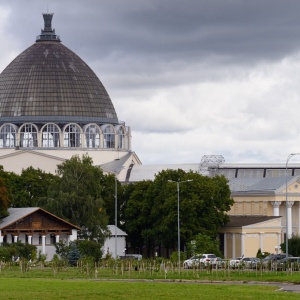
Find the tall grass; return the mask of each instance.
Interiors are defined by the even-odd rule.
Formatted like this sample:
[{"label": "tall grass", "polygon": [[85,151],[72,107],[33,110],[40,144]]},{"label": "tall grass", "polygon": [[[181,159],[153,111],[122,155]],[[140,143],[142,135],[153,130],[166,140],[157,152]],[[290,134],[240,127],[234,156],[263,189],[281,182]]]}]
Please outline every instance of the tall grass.
[{"label": "tall grass", "polygon": [[0,261],[0,278],[46,278],[69,279],[116,279],[153,280],[194,281],[198,280],[215,281],[256,281],[285,282],[287,281],[295,283],[300,283],[300,272],[298,268],[291,267],[287,270],[263,268],[248,269],[242,266],[235,269],[225,266],[225,268],[213,269],[209,267],[200,266],[196,268],[188,269],[179,269],[176,263],[166,260],[157,261],[155,260],[144,260],[140,261],[126,260],[112,260],[106,260],[96,263],[90,260],[80,260],[75,267],[70,267],[65,263],[61,262],[51,262],[45,265],[39,265],[28,263],[24,269],[24,262],[14,263],[5,263]]}]

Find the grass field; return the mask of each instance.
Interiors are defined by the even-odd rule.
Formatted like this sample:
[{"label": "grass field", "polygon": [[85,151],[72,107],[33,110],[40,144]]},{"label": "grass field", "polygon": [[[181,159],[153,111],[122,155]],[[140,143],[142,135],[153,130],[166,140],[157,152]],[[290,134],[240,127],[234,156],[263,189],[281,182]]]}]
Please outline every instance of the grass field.
[{"label": "grass field", "polygon": [[[99,299],[190,299],[211,299],[262,299],[266,300],[270,299],[300,299],[300,294],[294,293],[279,292],[277,286],[250,284],[254,281],[273,282],[287,282],[300,283],[300,272],[287,273],[283,272],[258,272],[251,270],[237,270],[233,271],[221,270],[216,271],[194,270],[182,270],[179,274],[178,270],[170,269],[167,273],[159,269],[154,270],[145,268],[137,271],[125,268],[120,265],[118,269],[102,268],[97,269],[65,268],[53,273],[52,267],[41,268],[37,267],[31,269],[27,272],[21,272],[19,266],[13,266],[2,268],[0,274],[0,299]],[[240,281],[246,284],[235,284],[231,281]],[[218,284],[210,284],[206,282],[218,281]]]},{"label": "grass field", "polygon": [[295,299],[299,299],[299,294],[287,293],[275,291],[277,288],[273,286],[264,286],[242,285],[204,284],[153,282],[133,282],[111,281],[81,280],[36,279],[20,278],[2,278],[0,281],[0,291],[1,299],[85,299],[133,299],[137,300],[142,299],[201,299],[205,300],[220,299],[253,299],[275,300],[279,299],[283,300],[287,299],[291,300]]}]

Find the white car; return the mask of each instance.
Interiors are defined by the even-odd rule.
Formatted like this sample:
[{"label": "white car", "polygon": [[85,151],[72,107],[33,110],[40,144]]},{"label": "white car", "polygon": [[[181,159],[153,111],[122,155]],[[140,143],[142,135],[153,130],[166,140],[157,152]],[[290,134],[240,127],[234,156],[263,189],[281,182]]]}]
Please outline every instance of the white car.
[{"label": "white car", "polygon": [[187,269],[187,268],[191,268],[199,266],[200,264],[209,265],[209,264],[211,260],[216,258],[216,255],[214,254],[202,254],[200,255],[196,255],[192,257],[191,258],[184,261],[183,266],[183,267]]},{"label": "white car", "polygon": [[241,265],[246,268],[256,268],[256,266],[260,263],[260,259],[253,257],[243,257],[240,261],[240,265]]},{"label": "white car", "polygon": [[199,265],[200,261],[200,257],[202,256],[199,255],[194,255],[194,256],[188,259],[183,262],[183,267],[186,269],[192,268],[198,265]]},{"label": "white car", "polygon": [[216,255],[214,254],[202,254],[200,258],[200,263],[205,263],[203,264],[207,265],[209,264],[211,260],[216,259]]},{"label": "white car", "polygon": [[234,268],[238,267],[242,258],[243,257],[236,257],[238,258],[231,259],[229,263],[230,267]]},{"label": "white car", "polygon": [[210,260],[210,264],[212,267],[213,268],[224,268],[226,264],[225,259],[224,261],[221,257],[217,257],[215,258],[214,258]]}]

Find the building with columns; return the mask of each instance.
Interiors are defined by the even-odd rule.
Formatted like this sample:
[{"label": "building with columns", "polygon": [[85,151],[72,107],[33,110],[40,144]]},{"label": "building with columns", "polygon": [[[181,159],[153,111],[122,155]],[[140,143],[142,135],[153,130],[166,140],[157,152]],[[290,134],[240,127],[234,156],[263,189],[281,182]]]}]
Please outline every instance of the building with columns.
[{"label": "building with columns", "polygon": [[276,253],[280,249],[279,245],[281,244],[281,217],[279,216],[275,217],[258,215],[230,215],[230,222],[224,226],[220,231],[220,235],[222,242],[224,257],[227,258],[232,258],[244,256],[247,257],[255,257],[259,248],[263,252]]},{"label": "building with columns", "polygon": [[272,216],[276,217],[281,216],[283,224],[282,233],[282,241],[284,241],[287,224],[289,237],[292,235],[300,235],[300,177],[296,176],[287,176],[289,177],[284,177],[241,179],[231,179],[229,183],[233,198],[235,202],[229,214],[234,215],[255,215]]},{"label": "building with columns", "polygon": [[44,28],[36,38],[35,43],[18,55],[0,74],[0,163],[6,171],[18,173],[29,167],[40,168],[48,172],[54,173],[59,164],[75,155],[87,154],[92,158],[95,165],[101,165],[116,160],[122,159],[123,165],[128,168],[131,164],[140,164],[140,160],[131,149],[131,131],[124,121],[119,120],[112,102],[104,86],[94,72],[78,55],[62,44],[61,40],[52,27],[53,14],[43,14],[44,22]]}]

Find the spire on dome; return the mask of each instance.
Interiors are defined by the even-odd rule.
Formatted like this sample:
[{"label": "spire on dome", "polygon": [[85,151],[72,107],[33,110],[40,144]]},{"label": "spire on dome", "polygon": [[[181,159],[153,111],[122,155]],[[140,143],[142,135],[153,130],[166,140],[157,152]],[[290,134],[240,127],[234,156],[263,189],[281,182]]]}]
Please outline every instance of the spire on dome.
[{"label": "spire on dome", "polygon": [[38,36],[37,37],[36,42],[45,41],[54,41],[61,42],[61,41],[59,36],[55,34],[55,29],[52,29],[52,19],[54,14],[52,13],[43,13],[44,23],[44,29],[41,30],[41,34]]}]

